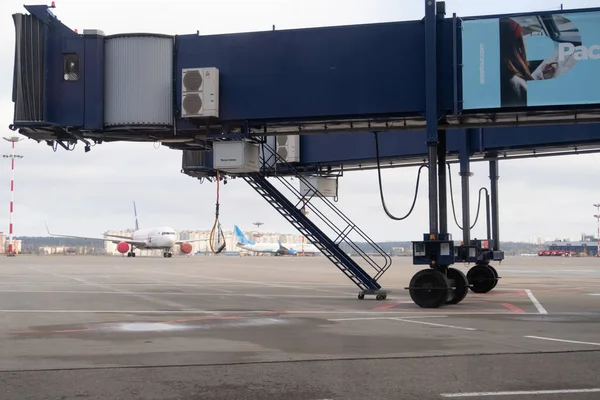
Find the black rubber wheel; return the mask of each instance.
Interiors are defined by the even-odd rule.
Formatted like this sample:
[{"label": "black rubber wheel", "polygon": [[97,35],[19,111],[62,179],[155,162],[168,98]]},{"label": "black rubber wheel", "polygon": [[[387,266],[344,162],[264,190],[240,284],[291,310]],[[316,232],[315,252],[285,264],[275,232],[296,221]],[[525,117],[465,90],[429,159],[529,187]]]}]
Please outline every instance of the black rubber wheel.
[{"label": "black rubber wheel", "polygon": [[487,265],[476,265],[468,271],[467,276],[468,281],[471,286],[471,290],[475,293],[487,293],[493,289],[497,283],[497,279],[492,269]]},{"label": "black rubber wheel", "polygon": [[410,281],[410,287],[409,291],[411,298],[415,304],[422,308],[438,308],[444,304],[448,300],[449,288],[448,280],[444,274],[437,270],[433,269],[425,269],[416,273]]},{"label": "black rubber wheel", "polygon": [[489,265],[488,264],[488,268],[490,268],[494,274],[496,279],[495,280],[494,285],[492,289],[496,287],[498,283],[499,279],[499,276],[497,271],[493,266]]},{"label": "black rubber wheel", "polygon": [[376,298],[376,300],[384,300],[385,298],[385,296],[383,295],[377,295]]},{"label": "black rubber wheel", "polygon": [[456,289],[451,289],[452,295],[451,299],[446,302],[446,304],[457,304],[461,302],[466,296],[469,290],[469,283],[465,274],[461,271],[455,268],[448,268],[447,275],[448,280],[450,286]]},{"label": "black rubber wheel", "polygon": [[361,293],[362,294],[358,294],[358,298],[359,300],[363,300],[365,297],[365,295]]}]

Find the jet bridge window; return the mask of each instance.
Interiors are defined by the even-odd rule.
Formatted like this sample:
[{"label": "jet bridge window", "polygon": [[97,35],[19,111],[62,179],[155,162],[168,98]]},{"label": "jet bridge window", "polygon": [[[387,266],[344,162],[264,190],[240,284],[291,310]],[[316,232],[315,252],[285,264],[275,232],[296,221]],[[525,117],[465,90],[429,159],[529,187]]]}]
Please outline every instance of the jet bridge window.
[{"label": "jet bridge window", "polygon": [[65,81],[78,81],[80,77],[80,63],[78,54],[63,54],[63,76]]}]

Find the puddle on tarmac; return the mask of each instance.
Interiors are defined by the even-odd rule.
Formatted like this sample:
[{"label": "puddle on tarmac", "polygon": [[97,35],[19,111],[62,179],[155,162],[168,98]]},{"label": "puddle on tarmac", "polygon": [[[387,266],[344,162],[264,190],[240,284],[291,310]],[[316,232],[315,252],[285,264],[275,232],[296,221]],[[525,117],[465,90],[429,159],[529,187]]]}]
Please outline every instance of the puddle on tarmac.
[{"label": "puddle on tarmac", "polygon": [[112,327],[112,330],[122,331],[129,332],[142,332],[155,331],[159,332],[164,331],[173,331],[188,330],[194,327],[180,324],[154,323],[135,322],[133,323],[125,323],[117,324]]},{"label": "puddle on tarmac", "polygon": [[89,326],[90,330],[129,332],[160,332],[179,331],[205,329],[231,328],[240,327],[262,326],[286,324],[288,322],[281,319],[269,318],[250,318],[246,319],[221,321],[212,321],[209,323],[204,322],[176,323],[152,322],[130,322],[103,324],[93,326]]}]

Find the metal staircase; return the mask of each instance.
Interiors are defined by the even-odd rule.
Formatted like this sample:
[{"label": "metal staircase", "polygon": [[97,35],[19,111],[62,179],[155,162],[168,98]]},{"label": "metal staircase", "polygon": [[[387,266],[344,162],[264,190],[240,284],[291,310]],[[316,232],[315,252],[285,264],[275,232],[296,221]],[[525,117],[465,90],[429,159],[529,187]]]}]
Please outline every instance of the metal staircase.
[{"label": "metal staircase", "polygon": [[[292,166],[283,159],[268,145],[262,144],[263,148],[262,165],[261,172],[244,175],[245,180],[287,220],[314,245],[353,282],[361,289],[358,297],[362,299],[367,294],[376,295],[378,300],[385,299],[387,295],[377,281],[389,268],[392,262],[392,258],[346,216],[328,199],[324,197],[316,196],[318,190]],[[293,175],[300,180],[309,188],[310,196],[303,196],[297,188],[282,175],[277,173],[278,167],[284,169],[286,173]],[[295,205],[267,180],[267,176],[274,176],[289,190],[294,194],[298,201]],[[308,209],[315,215],[319,217],[336,236],[333,240],[302,212],[303,208]],[[336,223],[326,216],[320,208],[309,201],[313,199],[320,199],[337,217],[341,218],[341,223]],[[359,255],[365,267],[372,269],[375,273],[373,277],[340,247],[342,243],[346,245]],[[379,263],[348,236],[353,233],[369,245],[375,255],[381,257]]]}]

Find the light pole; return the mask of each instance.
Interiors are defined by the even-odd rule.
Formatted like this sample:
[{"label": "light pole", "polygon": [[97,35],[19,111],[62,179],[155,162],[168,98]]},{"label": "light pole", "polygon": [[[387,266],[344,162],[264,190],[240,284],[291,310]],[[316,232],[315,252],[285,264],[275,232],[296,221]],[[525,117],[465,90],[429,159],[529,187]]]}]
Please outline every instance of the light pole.
[{"label": "light pole", "polygon": [[4,158],[11,158],[11,178],[10,187],[11,195],[10,202],[9,225],[9,241],[7,253],[7,256],[14,256],[17,254],[13,248],[13,223],[12,219],[14,210],[14,181],[15,159],[18,158],[23,158],[23,156],[15,154],[15,143],[24,140],[18,136],[10,136],[3,139],[11,143],[12,150],[10,155],[3,155]]},{"label": "light pole", "polygon": [[597,221],[597,252],[596,257],[600,257],[600,203],[597,203],[593,205],[595,206],[597,210],[597,214],[594,215]]}]

